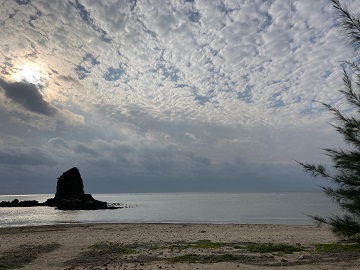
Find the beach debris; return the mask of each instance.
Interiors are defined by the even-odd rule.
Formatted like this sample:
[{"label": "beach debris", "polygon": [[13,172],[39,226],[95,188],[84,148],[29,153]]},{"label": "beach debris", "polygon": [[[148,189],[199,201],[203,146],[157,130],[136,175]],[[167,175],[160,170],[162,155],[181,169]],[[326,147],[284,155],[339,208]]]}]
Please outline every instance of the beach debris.
[{"label": "beach debris", "polygon": [[261,256],[268,258],[274,258],[274,255],[272,254],[262,254]]},{"label": "beach debris", "polygon": [[301,255],[296,259],[299,260],[309,260],[313,259],[313,257],[309,255],[303,254]]}]

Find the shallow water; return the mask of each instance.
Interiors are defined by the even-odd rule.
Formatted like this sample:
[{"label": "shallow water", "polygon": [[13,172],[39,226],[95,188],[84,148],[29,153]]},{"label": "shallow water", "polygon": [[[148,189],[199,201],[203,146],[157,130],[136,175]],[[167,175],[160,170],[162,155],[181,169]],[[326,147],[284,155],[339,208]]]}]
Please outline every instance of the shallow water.
[{"label": "shallow water", "polygon": [[[238,224],[313,224],[313,220],[306,215],[327,215],[340,211],[323,193],[312,192],[314,193],[164,193],[142,194],[93,194],[94,199],[116,203],[122,203],[126,208],[113,210],[69,211],[63,211],[48,207],[12,208],[0,208],[0,227],[9,226],[41,225],[65,223],[101,223],[105,222],[114,223],[189,223],[215,223]],[[21,200],[36,200],[43,202],[54,195],[0,195],[0,201],[8,201],[17,198]]]}]

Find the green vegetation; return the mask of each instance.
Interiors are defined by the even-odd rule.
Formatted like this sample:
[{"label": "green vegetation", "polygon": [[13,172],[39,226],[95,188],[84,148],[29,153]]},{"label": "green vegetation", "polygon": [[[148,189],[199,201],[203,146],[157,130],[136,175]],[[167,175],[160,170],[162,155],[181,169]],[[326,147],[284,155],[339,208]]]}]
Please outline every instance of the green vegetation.
[{"label": "green vegetation", "polygon": [[271,244],[256,244],[247,246],[246,249],[251,252],[268,253],[281,253],[290,254],[296,252],[303,251],[304,249],[302,246],[298,245],[299,246],[294,246],[283,244],[279,244],[277,245],[273,244],[269,243]]},{"label": "green vegetation", "polygon": [[174,263],[178,262],[182,263],[186,262],[187,263],[215,263],[233,261],[240,259],[236,256],[231,254],[211,255],[188,254],[186,254],[186,255],[178,256],[170,259],[170,261]]},{"label": "green vegetation", "polygon": [[315,247],[315,251],[318,252],[325,252],[336,251],[340,250],[353,251],[360,252],[360,244],[346,244],[336,243],[332,243],[330,244],[316,244]]},{"label": "green vegetation", "polygon": [[16,249],[4,252],[3,256],[0,257],[0,270],[10,269],[23,268],[26,264],[30,263],[38,257],[38,255],[50,252],[60,247],[60,245],[56,243],[53,243],[45,245],[24,245],[20,246]]},{"label": "green vegetation", "polygon": [[211,240],[207,240],[205,239],[203,240],[198,240],[197,242],[187,243],[180,243],[176,244],[166,247],[167,246],[161,247],[154,247],[154,249],[168,248],[169,249],[176,249],[181,250],[193,248],[202,249],[214,249],[219,248],[224,245],[224,243],[216,242],[212,242]]},{"label": "green vegetation", "polygon": [[[287,259],[287,254],[297,252],[307,257],[303,260],[296,261],[296,264],[304,264],[325,262],[334,261],[348,262],[350,260],[357,260],[360,255],[360,245],[340,244],[319,244],[315,246],[305,248],[299,244],[293,245],[282,244],[260,243],[256,244],[252,243],[237,242],[213,242],[209,240],[202,240],[193,242],[161,242],[148,244],[146,243],[137,243],[126,245],[119,243],[104,242],[91,246],[74,258],[65,262],[64,265],[68,269],[94,269],[100,267],[106,267],[110,268],[124,264],[156,264],[157,262],[170,263],[209,264],[225,262],[234,262],[248,265],[267,266],[278,266],[283,263],[277,258],[273,258],[277,255]],[[268,256],[261,253],[273,253]]]},{"label": "green vegetation", "polygon": [[220,248],[223,244],[218,242],[213,242],[209,240],[200,240],[196,242],[194,246],[195,248],[206,249]]},{"label": "green vegetation", "polygon": [[[347,108],[341,110],[329,104],[322,103],[334,116],[336,123],[332,125],[341,136],[348,146],[348,150],[330,148],[324,149],[326,155],[331,158],[332,166],[330,170],[321,164],[300,163],[306,172],[315,177],[322,177],[329,180],[333,184],[329,187],[323,187],[324,192],[328,196],[340,206],[343,211],[342,215],[334,215],[330,217],[325,217],[313,216],[314,219],[320,223],[325,223],[330,225],[334,233],[340,237],[346,238],[360,243],[360,65],[354,62],[347,61],[343,63],[343,75],[344,89],[339,91],[344,97],[347,103]],[[351,12],[337,0],[332,0],[333,6],[338,15],[341,30],[350,45],[354,48],[355,52],[360,52],[360,15]]]},{"label": "green vegetation", "polygon": [[111,261],[115,258],[121,257],[137,252],[133,249],[118,243],[106,242],[102,242],[89,247],[89,249],[83,252],[77,257],[66,262],[65,261],[65,265],[77,265],[81,266],[86,267],[94,265],[103,265]]},{"label": "green vegetation", "polygon": [[116,243],[106,242],[102,242],[104,243],[98,243],[90,247],[90,251],[84,253],[96,253],[99,251],[110,253],[122,254],[123,255],[130,254],[135,252],[135,250],[128,247],[123,246],[122,244]]}]

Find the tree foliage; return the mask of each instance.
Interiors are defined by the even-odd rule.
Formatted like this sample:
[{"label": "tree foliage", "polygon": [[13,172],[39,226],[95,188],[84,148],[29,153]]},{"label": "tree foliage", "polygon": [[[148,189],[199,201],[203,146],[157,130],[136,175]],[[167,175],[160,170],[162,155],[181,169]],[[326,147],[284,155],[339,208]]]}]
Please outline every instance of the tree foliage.
[{"label": "tree foliage", "polygon": [[[348,107],[345,114],[345,112],[329,104],[323,103],[324,106],[333,114],[336,121],[333,126],[347,144],[347,149],[335,149],[329,148],[323,149],[332,162],[332,166],[330,169],[321,164],[312,164],[299,162],[306,172],[315,177],[324,177],[334,184],[329,187],[322,187],[326,195],[333,199],[340,207],[343,210],[341,215],[335,215],[328,217],[313,216],[314,219],[321,223],[325,223],[331,225],[333,232],[341,237],[356,241],[360,243],[360,67],[358,63],[354,62],[346,61],[346,68],[343,68],[343,81],[344,85],[343,89],[338,91],[346,98]],[[352,12],[337,0],[332,0],[333,6],[337,14],[339,20],[341,32],[347,40],[349,45],[354,49],[355,53],[359,53],[360,49],[360,17]]]}]

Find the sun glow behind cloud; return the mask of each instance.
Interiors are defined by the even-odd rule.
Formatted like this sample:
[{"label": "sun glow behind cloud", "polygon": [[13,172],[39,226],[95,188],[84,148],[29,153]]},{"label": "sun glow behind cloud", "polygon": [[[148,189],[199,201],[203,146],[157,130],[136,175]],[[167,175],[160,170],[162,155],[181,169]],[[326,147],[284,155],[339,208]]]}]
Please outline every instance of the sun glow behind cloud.
[{"label": "sun glow behind cloud", "polygon": [[28,65],[23,65],[13,69],[13,73],[12,77],[14,81],[21,82],[25,82],[36,85],[36,86],[40,86],[44,84],[44,74],[40,68],[30,64]]}]

